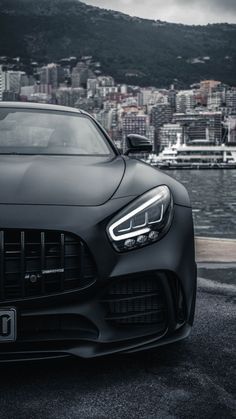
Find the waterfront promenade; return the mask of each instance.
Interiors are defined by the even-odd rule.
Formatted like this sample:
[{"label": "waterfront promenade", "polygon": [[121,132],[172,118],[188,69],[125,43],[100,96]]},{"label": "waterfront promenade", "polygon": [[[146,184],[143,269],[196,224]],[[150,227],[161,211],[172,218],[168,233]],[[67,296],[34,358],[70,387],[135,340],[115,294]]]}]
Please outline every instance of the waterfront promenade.
[{"label": "waterfront promenade", "polygon": [[236,263],[236,239],[224,239],[216,238],[200,237],[196,237],[195,243],[196,245],[196,258],[197,262],[202,263],[206,262],[221,263]]}]

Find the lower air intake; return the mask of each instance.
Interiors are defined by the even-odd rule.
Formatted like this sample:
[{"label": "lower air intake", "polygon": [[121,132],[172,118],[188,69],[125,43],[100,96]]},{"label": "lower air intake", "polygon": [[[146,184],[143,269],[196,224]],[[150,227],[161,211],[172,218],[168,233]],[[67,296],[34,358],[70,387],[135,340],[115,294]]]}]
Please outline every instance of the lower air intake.
[{"label": "lower air intake", "polygon": [[103,300],[106,306],[107,312],[106,320],[111,324],[115,326],[135,326],[139,327],[144,326],[157,327],[157,329],[165,329],[166,325],[166,307],[164,293],[162,289],[161,284],[157,277],[150,275],[151,276],[129,277],[123,278],[112,284],[106,293],[104,300]]}]

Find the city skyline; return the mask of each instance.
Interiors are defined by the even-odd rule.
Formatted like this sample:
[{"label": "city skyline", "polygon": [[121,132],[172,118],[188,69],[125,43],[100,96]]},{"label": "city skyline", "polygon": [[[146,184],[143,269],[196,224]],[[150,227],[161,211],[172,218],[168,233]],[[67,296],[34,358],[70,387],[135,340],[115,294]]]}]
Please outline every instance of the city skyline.
[{"label": "city skyline", "polygon": [[[72,57],[59,63],[51,63],[41,66],[34,62],[29,74],[21,70],[12,70],[11,62],[0,67],[0,100],[7,101],[28,101],[55,104],[83,109],[93,115],[102,125],[119,148],[125,150],[127,135],[133,133],[146,136],[152,144],[155,152],[159,152],[170,144],[176,144],[180,138],[183,143],[190,144],[195,141],[211,145],[236,144],[236,88],[215,80],[201,80],[185,90],[177,89],[173,85],[166,89],[155,87],[141,87],[136,85],[120,84],[110,75],[102,74],[100,63],[93,60],[92,56],[84,56],[79,60]],[[21,64],[19,59],[17,65]]]},{"label": "city skyline", "polygon": [[144,2],[141,0],[82,0],[84,3],[95,6],[108,9],[115,10],[128,14],[132,16],[137,16],[143,18],[160,20],[191,25],[204,25],[210,23],[236,23],[236,4],[235,0],[226,0],[223,2],[220,0],[207,0],[207,2],[203,0],[167,0],[164,2],[161,0],[147,0]]}]

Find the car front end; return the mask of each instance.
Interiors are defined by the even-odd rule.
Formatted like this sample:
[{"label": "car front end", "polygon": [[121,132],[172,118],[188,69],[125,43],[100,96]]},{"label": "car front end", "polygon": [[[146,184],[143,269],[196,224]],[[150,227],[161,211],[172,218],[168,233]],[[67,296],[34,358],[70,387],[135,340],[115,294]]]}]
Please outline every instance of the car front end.
[{"label": "car front end", "polygon": [[[188,336],[193,325],[196,290],[196,271],[192,211],[187,192],[183,186],[168,176],[136,160],[117,155],[102,165],[96,161],[87,169],[87,159],[83,169],[83,183],[87,183],[88,190],[97,177],[90,179],[92,167],[99,165],[100,171],[111,164],[114,178],[119,166],[122,175],[110,197],[102,202],[94,202],[82,197],[81,189],[79,199],[73,194],[67,199],[66,192],[55,199],[53,186],[45,174],[45,185],[42,176],[36,188],[33,181],[30,195],[26,195],[25,186],[26,173],[33,167],[34,172],[39,160],[45,172],[50,169],[50,178],[53,179],[52,166],[55,157],[23,157],[10,155],[4,158],[8,166],[14,162],[17,177],[22,170],[22,184],[17,183],[18,196],[9,198],[7,187],[0,204],[0,362],[8,361],[78,356],[84,358],[91,358],[109,354],[139,351],[178,341]],[[52,198],[44,202],[47,186]],[[70,157],[70,171],[75,158]]]}]

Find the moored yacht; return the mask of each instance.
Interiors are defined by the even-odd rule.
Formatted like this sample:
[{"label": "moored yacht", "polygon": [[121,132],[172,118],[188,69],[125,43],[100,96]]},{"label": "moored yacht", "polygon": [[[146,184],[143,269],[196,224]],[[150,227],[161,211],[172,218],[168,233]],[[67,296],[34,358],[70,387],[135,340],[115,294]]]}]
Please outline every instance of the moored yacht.
[{"label": "moored yacht", "polygon": [[209,143],[201,141],[195,141],[190,144],[182,144],[179,137],[176,144],[170,145],[164,148],[162,152],[158,155],[153,154],[149,156],[146,162],[154,166],[172,169],[179,168],[188,168],[192,169],[199,168],[205,169],[216,168],[236,168],[236,146],[230,146],[225,144],[219,145],[210,145]]}]

